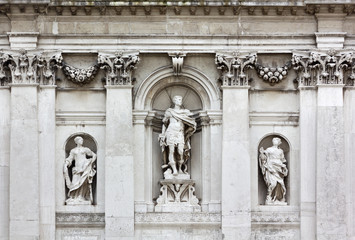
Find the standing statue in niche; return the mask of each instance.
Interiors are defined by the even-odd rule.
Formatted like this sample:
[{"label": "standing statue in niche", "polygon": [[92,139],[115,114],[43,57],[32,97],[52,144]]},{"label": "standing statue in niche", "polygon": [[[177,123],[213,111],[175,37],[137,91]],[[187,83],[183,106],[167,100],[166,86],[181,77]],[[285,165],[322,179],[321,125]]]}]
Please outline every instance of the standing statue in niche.
[{"label": "standing statue in niche", "polygon": [[273,146],[268,148],[265,151],[262,147],[260,148],[259,163],[265,182],[267,186],[267,194],[265,204],[268,205],[287,205],[285,197],[286,193],[286,189],[284,179],[288,174],[288,170],[286,166],[286,161],[283,150],[279,146],[281,143],[281,139],[276,137],[272,139]]},{"label": "standing statue in niche", "polygon": [[190,157],[191,144],[190,143],[190,138],[196,130],[196,124],[195,120],[191,117],[192,113],[187,109],[182,108],[182,96],[174,96],[173,99],[174,107],[166,109],[163,121],[162,132],[159,136],[160,145],[162,149],[163,155],[163,169],[168,168],[164,173],[164,179],[170,179],[176,177],[185,179],[190,178],[187,170],[187,162]]},{"label": "standing statue in niche", "polygon": [[[83,205],[88,204],[93,204],[93,200],[92,185],[93,178],[96,173],[93,163],[96,161],[96,154],[88,148],[83,146],[83,138],[79,136],[74,138],[74,142],[78,145],[71,150],[68,158],[66,158],[63,169],[64,176],[67,188],[69,189],[68,194],[68,199],[66,200],[66,204],[71,205],[75,205],[79,204]],[[75,165],[72,169],[72,179],[70,179],[69,173],[69,168],[72,164],[75,160]]]}]

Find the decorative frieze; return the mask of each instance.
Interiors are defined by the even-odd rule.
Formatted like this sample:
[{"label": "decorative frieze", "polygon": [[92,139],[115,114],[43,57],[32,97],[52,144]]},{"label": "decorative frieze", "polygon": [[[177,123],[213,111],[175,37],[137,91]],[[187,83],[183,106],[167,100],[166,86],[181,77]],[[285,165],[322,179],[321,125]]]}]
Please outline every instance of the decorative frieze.
[{"label": "decorative frieze", "polygon": [[157,223],[164,224],[175,223],[173,224],[180,223],[185,223],[189,224],[194,223],[215,223],[220,224],[221,222],[221,214],[219,213],[211,213],[195,212],[193,213],[135,213],[135,223]]},{"label": "decorative frieze", "polygon": [[102,69],[106,69],[106,85],[132,85],[132,73],[136,66],[140,60],[138,53],[132,53],[126,54],[122,53],[116,53],[115,55],[111,54],[99,54],[98,59],[98,63]]},{"label": "decorative frieze", "polygon": [[225,54],[221,54],[217,53],[215,58],[215,62],[219,70],[221,70],[221,74],[222,86],[249,86],[249,81],[247,69],[254,68],[257,58],[256,54],[249,54],[245,55],[234,53],[231,55]]},{"label": "decorative frieze", "polygon": [[252,212],[251,215],[251,220],[253,224],[272,223],[299,223],[300,219],[299,212],[293,212],[287,211],[287,212],[267,211],[261,211],[259,212]]},{"label": "decorative frieze", "polygon": [[104,227],[105,223],[105,214],[103,213],[83,213],[61,212],[57,212],[56,215],[56,223],[57,227]]},{"label": "decorative frieze", "polygon": [[300,86],[312,86],[320,84],[344,84],[344,71],[352,66],[353,58],[353,52],[339,52],[332,50],[325,52],[311,52],[310,54],[306,53],[293,53],[292,63],[295,69],[298,73],[298,78],[297,80]]}]

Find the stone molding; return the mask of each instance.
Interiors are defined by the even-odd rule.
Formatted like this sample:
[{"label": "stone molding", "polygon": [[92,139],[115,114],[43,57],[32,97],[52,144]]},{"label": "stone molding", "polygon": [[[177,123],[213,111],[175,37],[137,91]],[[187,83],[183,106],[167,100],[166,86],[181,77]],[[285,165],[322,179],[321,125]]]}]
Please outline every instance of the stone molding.
[{"label": "stone molding", "polygon": [[106,86],[115,85],[126,85],[130,86],[133,85],[132,73],[136,66],[140,60],[138,52],[131,53],[127,53],[119,52],[121,53],[111,54],[99,53],[98,58],[98,63],[102,69],[106,70]]},{"label": "stone molding", "polygon": [[62,212],[57,212],[56,215],[56,226],[59,227],[104,227],[105,225],[105,213],[82,213]]},{"label": "stone molding", "polygon": [[268,212],[252,212],[251,214],[251,218],[252,224],[275,223],[283,224],[288,223],[294,223],[299,224],[300,222],[300,217],[299,212],[283,212],[272,211]]},{"label": "stone molding", "polygon": [[248,72],[246,71],[249,69],[254,68],[257,58],[257,54],[244,54],[234,53],[230,54],[226,53],[217,53],[215,58],[215,62],[219,70],[221,70],[221,79],[223,87],[234,86],[248,86],[249,84]]},{"label": "stone molding", "polygon": [[138,224],[192,224],[196,223],[199,224],[204,223],[217,224],[221,224],[221,213],[212,213],[196,212],[194,213],[135,213],[135,223]]},{"label": "stone molding", "polygon": [[54,85],[56,84],[55,71],[61,67],[62,61],[62,57],[60,52],[38,51],[25,51],[27,50],[10,51],[0,52],[0,77],[1,85],[6,85],[10,83],[13,85],[18,84],[22,85],[27,84]]}]

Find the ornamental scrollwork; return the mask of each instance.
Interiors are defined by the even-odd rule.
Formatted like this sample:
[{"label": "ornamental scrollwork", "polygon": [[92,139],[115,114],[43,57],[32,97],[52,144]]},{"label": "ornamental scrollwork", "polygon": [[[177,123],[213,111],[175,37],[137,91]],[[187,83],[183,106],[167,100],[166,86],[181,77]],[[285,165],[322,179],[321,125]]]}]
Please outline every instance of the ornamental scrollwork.
[{"label": "ornamental scrollwork", "polygon": [[115,55],[111,54],[99,54],[98,59],[98,63],[101,69],[106,70],[106,85],[132,85],[133,82],[132,77],[132,73],[136,66],[140,60],[138,53],[125,53],[127,54],[122,53],[116,53]]},{"label": "ornamental scrollwork", "polygon": [[274,85],[280,82],[285,78],[286,78],[288,73],[291,62],[287,62],[283,67],[273,67],[263,66],[259,64],[256,64],[256,69],[258,76],[268,83],[273,86]]},{"label": "ornamental scrollwork", "polygon": [[81,85],[91,82],[95,77],[99,69],[98,63],[86,69],[76,68],[65,63],[64,62],[62,69],[64,74],[67,78],[68,79],[74,83]]},{"label": "ornamental scrollwork", "polygon": [[256,54],[251,54],[243,55],[236,53],[231,54],[233,55],[223,54],[218,54],[217,52],[215,59],[215,64],[217,65],[217,69],[221,70],[221,74],[222,86],[249,86],[249,81],[248,74],[247,70],[254,68],[257,58]]}]

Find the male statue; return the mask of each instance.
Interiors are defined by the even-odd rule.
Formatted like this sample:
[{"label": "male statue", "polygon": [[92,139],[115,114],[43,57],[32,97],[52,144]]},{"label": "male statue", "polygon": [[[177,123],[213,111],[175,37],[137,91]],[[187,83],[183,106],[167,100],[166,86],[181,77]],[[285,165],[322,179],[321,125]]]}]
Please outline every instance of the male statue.
[{"label": "male statue", "polygon": [[286,166],[286,161],[283,150],[279,146],[281,143],[281,139],[276,137],[272,139],[273,146],[266,149],[260,148],[259,163],[267,188],[266,205],[286,205],[285,194],[286,196],[286,189],[284,179],[288,174],[288,170]]},{"label": "male statue", "polygon": [[[82,204],[92,204],[93,202],[92,184],[93,178],[96,173],[93,164],[96,160],[96,154],[88,148],[83,146],[83,138],[79,136],[74,138],[74,142],[78,145],[71,150],[68,158],[66,158],[63,168],[63,171],[66,183],[67,188],[69,189],[68,194],[68,198],[65,203],[69,205]],[[72,169],[72,178],[71,180],[68,173],[68,169],[72,164],[75,160],[75,165]]]},{"label": "male statue", "polygon": [[[189,158],[190,154],[189,152],[191,148],[190,142],[190,138],[196,130],[196,123],[194,119],[190,117],[192,114],[189,110],[182,107],[182,96],[174,96],[173,99],[174,107],[166,109],[163,121],[162,132],[159,136],[159,140],[161,148],[162,148],[164,165],[163,163],[162,168],[167,168],[170,166],[173,176],[176,176],[180,174],[187,174],[187,162]],[[166,160],[168,154],[168,165]]]}]

